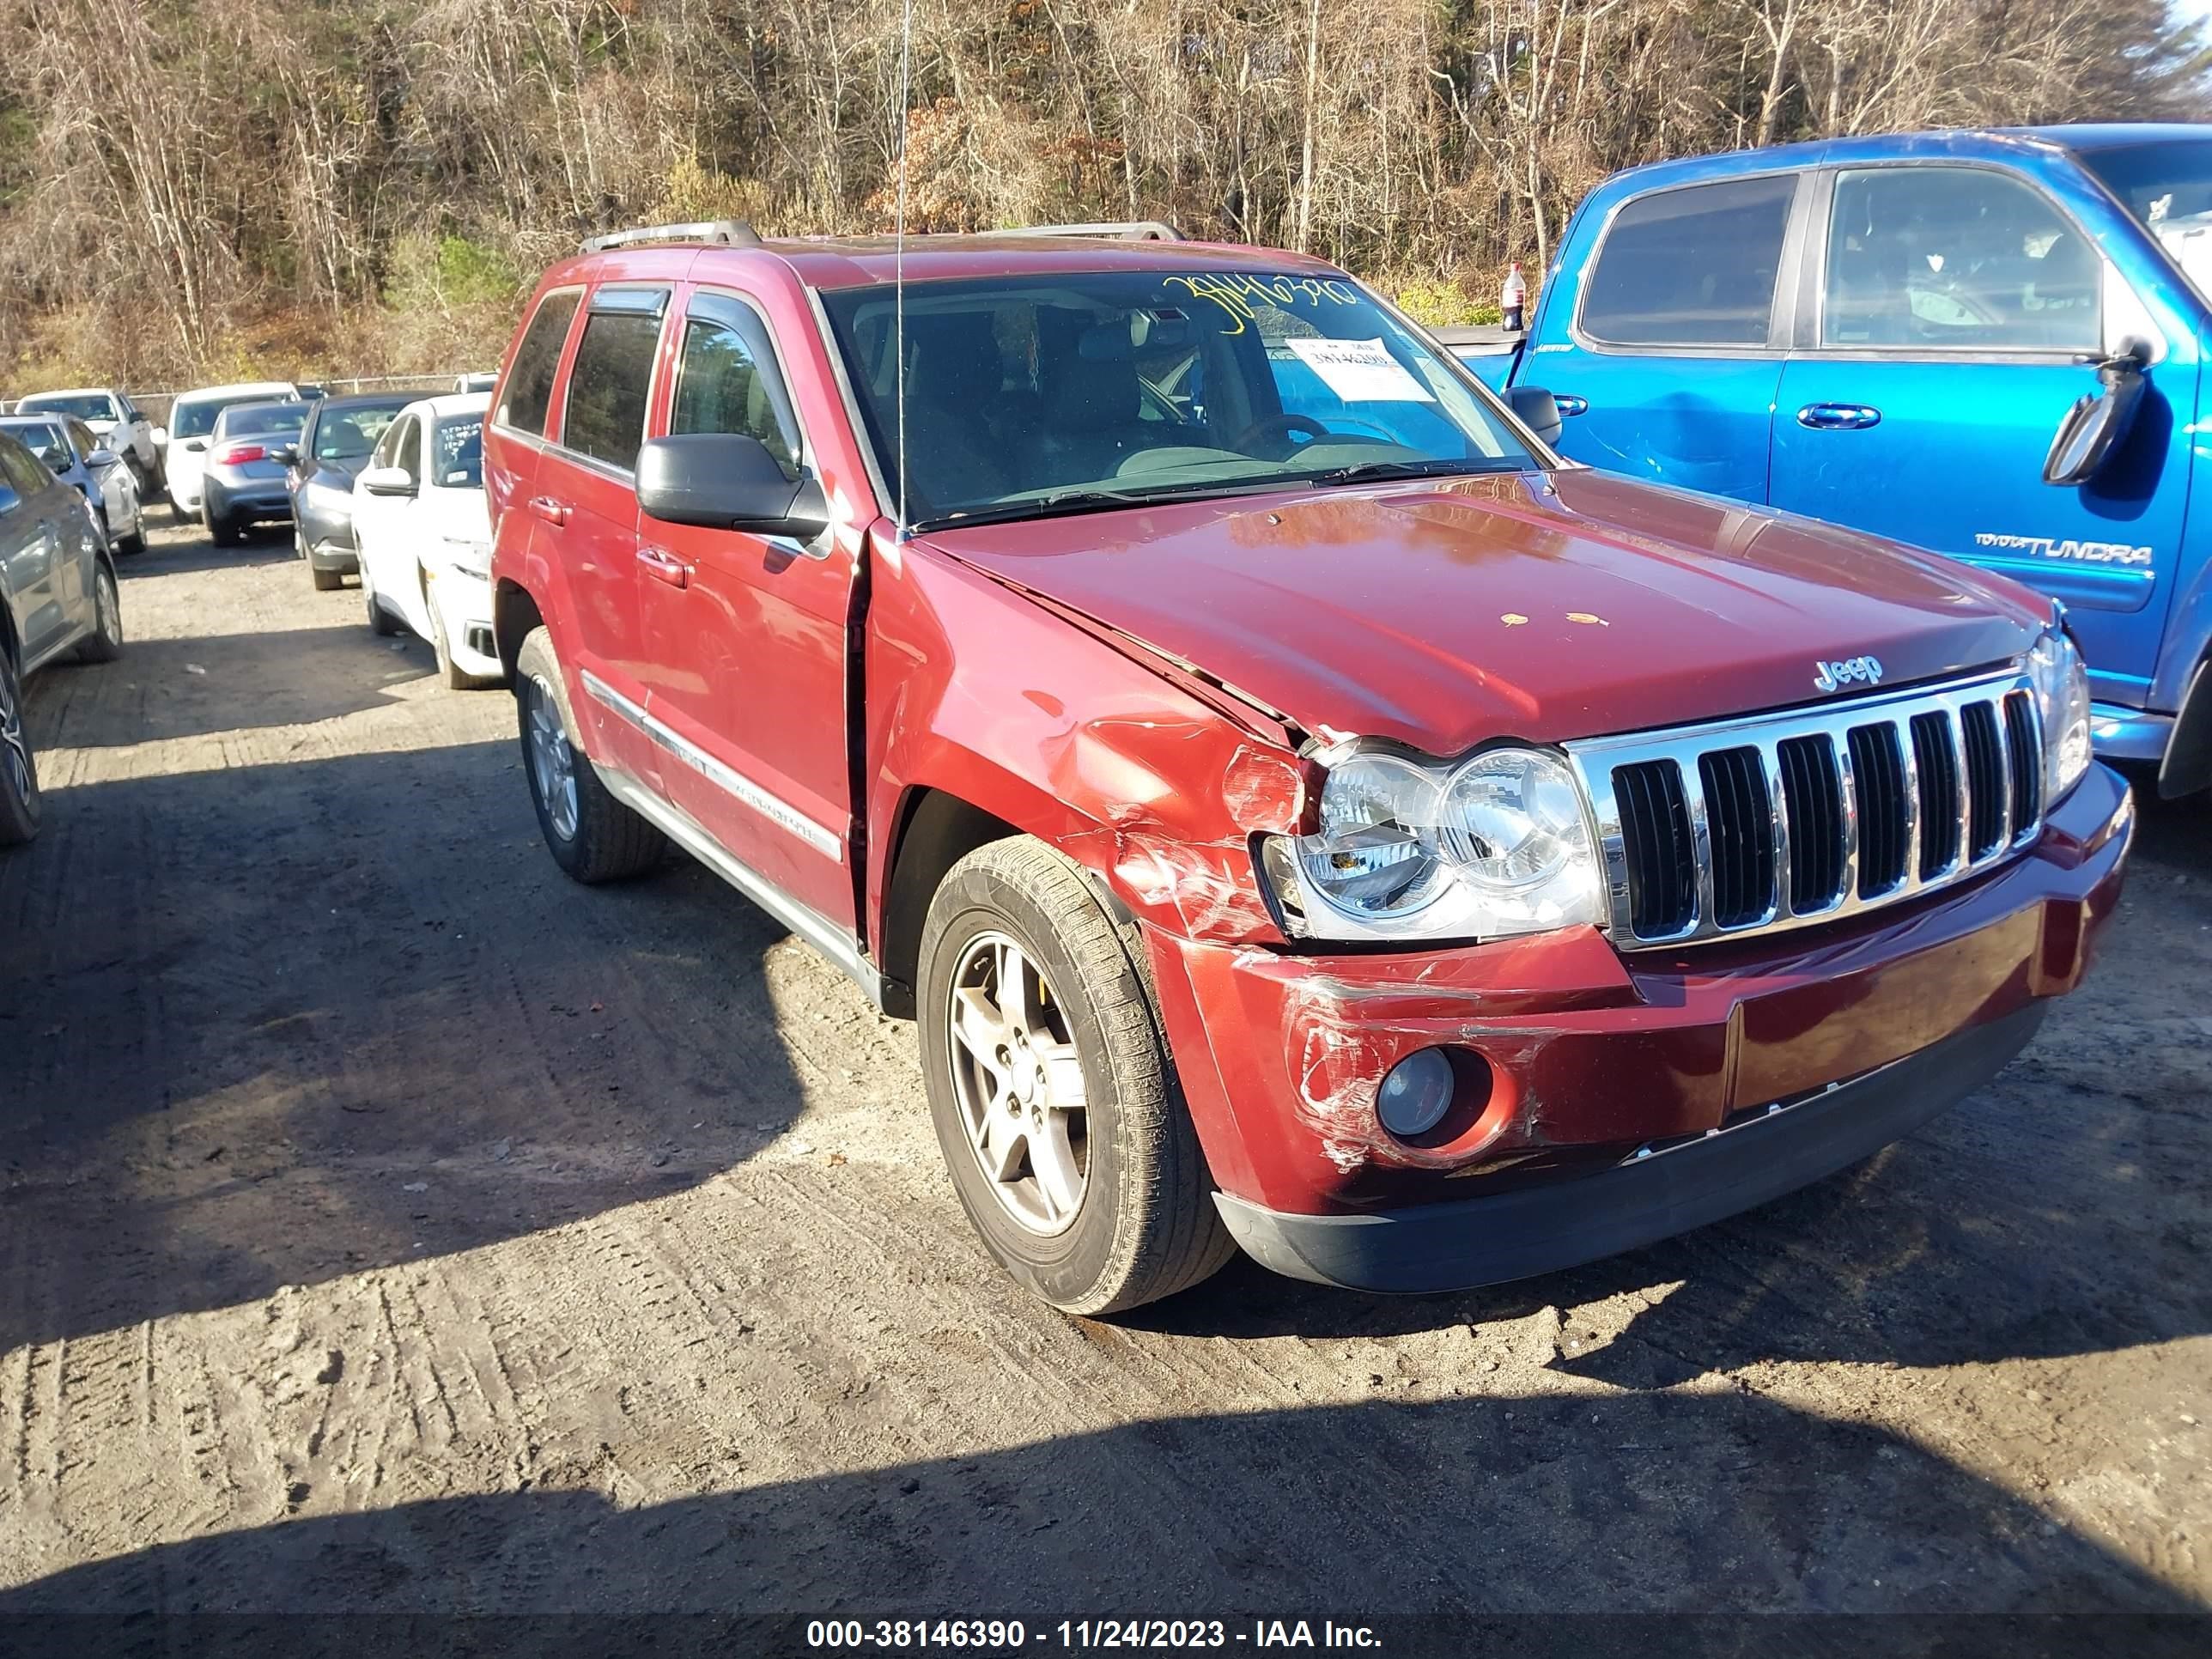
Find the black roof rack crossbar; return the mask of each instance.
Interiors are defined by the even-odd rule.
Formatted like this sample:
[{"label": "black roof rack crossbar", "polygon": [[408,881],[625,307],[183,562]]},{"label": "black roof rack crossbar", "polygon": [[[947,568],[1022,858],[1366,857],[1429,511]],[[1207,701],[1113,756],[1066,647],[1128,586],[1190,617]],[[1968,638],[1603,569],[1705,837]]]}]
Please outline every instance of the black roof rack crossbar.
[{"label": "black roof rack crossbar", "polygon": [[761,246],[760,238],[746,221],[726,220],[665,224],[637,228],[591,237],[582,243],[582,252],[591,253],[653,242],[701,242],[712,245],[746,247]]},{"label": "black roof rack crossbar", "polygon": [[1180,241],[1185,239],[1174,226],[1161,221],[1126,221],[1020,227],[989,231],[982,234],[997,236],[1044,237],[1057,236],[1113,238],[1124,240]]}]

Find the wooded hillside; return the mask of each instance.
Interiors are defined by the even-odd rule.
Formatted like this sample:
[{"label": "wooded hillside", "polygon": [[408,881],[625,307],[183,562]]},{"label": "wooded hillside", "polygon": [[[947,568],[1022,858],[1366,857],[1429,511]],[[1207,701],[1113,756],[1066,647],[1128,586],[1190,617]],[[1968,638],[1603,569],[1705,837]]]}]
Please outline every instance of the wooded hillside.
[{"label": "wooded hillside", "polygon": [[1344,262],[1439,320],[1491,298],[1506,258],[1538,270],[1577,197],[1612,168],[1667,155],[1829,134],[1948,125],[2197,115],[2204,102],[2203,44],[2153,0],[911,0],[910,81],[902,94],[902,0],[41,0],[0,16],[0,391],[80,379],[152,386],[246,371],[341,374],[440,368],[491,359],[534,272],[591,229],[647,219],[742,216],[774,232],[889,228],[905,107],[913,228],[946,229],[1058,219],[1168,217],[1194,233],[1312,249]]}]

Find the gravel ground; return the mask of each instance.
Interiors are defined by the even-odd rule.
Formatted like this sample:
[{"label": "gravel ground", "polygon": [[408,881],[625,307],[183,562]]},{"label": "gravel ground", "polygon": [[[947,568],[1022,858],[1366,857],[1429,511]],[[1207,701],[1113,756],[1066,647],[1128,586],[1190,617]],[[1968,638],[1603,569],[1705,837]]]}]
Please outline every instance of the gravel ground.
[{"label": "gravel ground", "polygon": [[372,638],[356,589],[319,595],[278,540],[220,552],[174,529],[124,568],[125,659],[34,681],[28,711],[49,793],[43,839],[0,861],[0,1617],[50,1610],[925,1612],[1026,1618],[1414,1611],[2202,1611],[2212,1592],[2212,808],[2148,803],[2128,898],[2093,981],[1996,1085],[1866,1166],[1752,1215],[1604,1266],[1486,1293],[1387,1301],[1289,1284],[1240,1262],[1199,1291],[1115,1325],[1066,1321],[1018,1295],[973,1243],[938,1165],[908,1028],[878,1018],[845,981],[702,870],[680,861],[637,884],[586,892],[562,878],[538,841],[504,693],[438,690],[428,647]]}]

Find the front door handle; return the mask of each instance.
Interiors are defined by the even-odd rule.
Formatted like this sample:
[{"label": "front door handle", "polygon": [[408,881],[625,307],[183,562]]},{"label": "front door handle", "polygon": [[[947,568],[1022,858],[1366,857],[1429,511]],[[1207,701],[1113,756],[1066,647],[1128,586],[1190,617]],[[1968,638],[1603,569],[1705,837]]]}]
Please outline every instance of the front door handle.
[{"label": "front door handle", "polygon": [[542,495],[529,499],[527,505],[532,513],[550,525],[560,526],[566,523],[571,511],[570,505],[547,495]]},{"label": "front door handle", "polygon": [[647,574],[656,580],[679,589],[687,588],[690,568],[683,561],[669,552],[656,547],[641,546],[636,556]]},{"label": "front door handle", "polygon": [[1554,393],[1554,405],[1559,414],[1566,418],[1586,413],[1589,406],[1587,398],[1571,394]]},{"label": "front door handle", "polygon": [[1881,417],[1879,410],[1864,404],[1844,403],[1815,403],[1806,405],[1797,412],[1796,419],[1800,424],[1808,428],[1827,430],[1859,430],[1871,428],[1878,424]]}]

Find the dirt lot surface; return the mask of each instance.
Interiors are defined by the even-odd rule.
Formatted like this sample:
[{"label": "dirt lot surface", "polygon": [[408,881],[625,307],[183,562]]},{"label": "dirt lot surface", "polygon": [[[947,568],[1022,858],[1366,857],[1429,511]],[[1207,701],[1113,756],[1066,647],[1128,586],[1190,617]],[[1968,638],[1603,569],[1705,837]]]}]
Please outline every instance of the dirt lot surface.
[{"label": "dirt lot surface", "polygon": [[540,848],[504,693],[438,690],[427,646],[373,639],[356,589],[320,595],[278,542],[221,552],[173,531],[124,569],[125,659],[46,672],[28,699],[49,795],[44,838],[0,860],[0,1615],[54,1608],[913,1611],[1025,1617],[1444,1609],[2202,1610],[2212,1572],[2212,810],[2148,805],[2130,893],[2099,973],[1998,1084],[1867,1166],[1747,1217],[1612,1264],[1492,1292],[1401,1302],[1322,1291],[1237,1265],[1201,1291],[1116,1325],[1067,1322],[1018,1295],[973,1243],[939,1166],[908,1027],[879,1019],[838,974],[688,862],[615,890],[571,886]]}]

